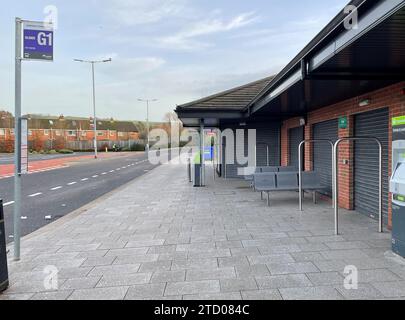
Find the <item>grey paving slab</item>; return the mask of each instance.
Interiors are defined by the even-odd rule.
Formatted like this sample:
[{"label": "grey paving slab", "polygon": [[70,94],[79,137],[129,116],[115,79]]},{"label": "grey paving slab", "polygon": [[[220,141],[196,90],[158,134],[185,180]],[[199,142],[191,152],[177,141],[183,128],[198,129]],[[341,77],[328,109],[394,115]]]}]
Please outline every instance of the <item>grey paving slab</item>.
[{"label": "grey paving slab", "polygon": [[254,290],[242,291],[241,293],[243,300],[282,300],[282,298],[278,290],[276,289],[274,290]]},{"label": "grey paving slab", "polygon": [[257,277],[266,276],[270,275],[270,272],[266,265],[260,265],[256,264],[258,265],[245,266],[245,265],[235,267],[236,274],[238,278],[244,278]]},{"label": "grey paving slab", "polygon": [[127,292],[129,287],[125,286],[121,287],[99,288],[86,289],[74,290],[72,294],[68,298],[68,300],[123,300]]},{"label": "grey paving slab", "polygon": [[405,297],[405,281],[398,281],[394,282],[382,282],[372,283],[371,285],[384,295],[384,297],[391,298],[401,297]]},{"label": "grey paving slab", "polygon": [[337,272],[323,272],[319,273],[307,273],[306,275],[313,284],[315,286],[319,286],[337,284],[343,284],[344,280],[344,278],[341,273]]},{"label": "grey paving slab", "polygon": [[99,277],[95,277],[75,278],[67,279],[60,287],[61,290],[80,289],[94,288],[99,281],[100,281],[101,277],[97,276]]},{"label": "grey paving slab", "polygon": [[256,281],[260,289],[270,289],[296,287],[301,287],[314,286],[305,274],[291,274],[289,275],[282,275],[272,276],[260,277],[256,277]]},{"label": "grey paving slab", "polygon": [[351,290],[345,289],[343,285],[337,286],[336,288],[339,292],[345,299],[352,300],[371,300],[380,299],[384,298],[384,295],[379,291],[369,284],[360,283],[357,289],[349,289]]},{"label": "grey paving slab", "polygon": [[186,277],[186,270],[178,270],[174,271],[158,271],[154,272],[151,278],[150,283],[155,283],[178,282],[185,281]]},{"label": "grey paving slab", "polygon": [[97,284],[96,287],[108,287],[125,286],[129,286],[139,284],[144,284],[149,283],[150,279],[151,279],[152,275],[151,273],[135,273],[137,274],[115,275],[103,276]]},{"label": "grey paving slab", "polygon": [[73,290],[58,290],[60,291],[50,292],[43,292],[34,294],[31,298],[30,296],[30,300],[67,300],[69,296],[73,293]]},{"label": "grey paving slab", "polygon": [[221,288],[221,292],[229,292],[247,290],[253,290],[258,289],[257,283],[256,282],[254,278],[250,278],[246,278],[226,279],[222,279],[220,280]]},{"label": "grey paving slab", "polygon": [[104,276],[122,274],[130,274],[138,272],[139,268],[140,268],[140,264],[127,264],[125,265],[117,265],[103,266],[95,267],[89,272],[88,276]]},{"label": "grey paving slab", "polygon": [[319,286],[317,287],[311,287],[289,288],[283,288],[279,289],[281,295],[284,300],[344,300],[343,296],[333,287],[327,286]]},{"label": "grey paving slab", "polygon": [[201,269],[188,269],[186,273],[186,281],[205,280],[226,279],[232,279],[236,278],[236,274],[235,269],[234,267],[226,267],[228,268],[208,269],[208,270],[203,268]]},{"label": "grey paving slab", "polygon": [[203,294],[185,295],[183,296],[183,300],[229,300],[231,301],[242,300],[242,297],[240,292],[227,292],[225,293],[207,293]]},{"label": "grey paving slab", "polygon": [[203,281],[186,281],[180,282],[168,283],[165,292],[165,296],[188,295],[192,294],[215,293],[220,293],[220,285],[218,280],[205,280]]},{"label": "grey paving slab", "polygon": [[249,255],[248,260],[251,265],[264,264],[269,264],[274,262],[281,263],[286,263],[293,262],[295,261],[291,255],[287,254],[275,254],[273,255],[262,255],[250,256]]},{"label": "grey paving slab", "polygon": [[309,273],[320,272],[318,268],[311,262],[297,262],[293,263],[271,263],[267,265],[272,275],[283,274],[290,274]]}]

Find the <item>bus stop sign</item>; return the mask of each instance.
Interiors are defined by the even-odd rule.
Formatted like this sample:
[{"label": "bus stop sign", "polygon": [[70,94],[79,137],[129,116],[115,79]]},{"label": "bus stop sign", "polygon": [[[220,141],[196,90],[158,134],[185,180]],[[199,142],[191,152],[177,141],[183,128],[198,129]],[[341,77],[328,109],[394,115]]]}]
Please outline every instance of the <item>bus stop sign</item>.
[{"label": "bus stop sign", "polygon": [[22,56],[24,60],[38,60],[53,61],[53,30],[52,25],[42,22],[38,22],[24,21],[23,24],[23,56]]}]

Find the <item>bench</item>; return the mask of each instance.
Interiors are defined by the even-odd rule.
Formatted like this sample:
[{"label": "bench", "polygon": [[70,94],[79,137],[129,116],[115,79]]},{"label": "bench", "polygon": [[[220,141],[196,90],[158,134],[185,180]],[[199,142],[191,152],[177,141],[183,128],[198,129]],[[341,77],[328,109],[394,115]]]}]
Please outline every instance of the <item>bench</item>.
[{"label": "bench", "polygon": [[[270,206],[270,192],[277,191],[298,191],[299,189],[298,172],[279,172],[277,173],[255,173],[253,176],[255,190],[261,192],[261,199],[263,199],[263,192],[267,192],[267,202]],[[320,183],[319,173],[311,171],[313,172],[302,172],[302,191],[312,191],[313,195],[314,203],[316,203],[316,192],[326,188]]]}]

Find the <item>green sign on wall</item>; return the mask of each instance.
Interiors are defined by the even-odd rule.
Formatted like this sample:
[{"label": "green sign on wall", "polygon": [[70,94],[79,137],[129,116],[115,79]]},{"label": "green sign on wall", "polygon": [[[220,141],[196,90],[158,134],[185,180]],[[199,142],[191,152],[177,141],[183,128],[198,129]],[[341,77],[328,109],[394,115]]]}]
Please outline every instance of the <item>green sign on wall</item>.
[{"label": "green sign on wall", "polygon": [[339,120],[339,129],[347,129],[347,125],[348,121],[346,116],[342,116],[344,117],[340,117]]}]

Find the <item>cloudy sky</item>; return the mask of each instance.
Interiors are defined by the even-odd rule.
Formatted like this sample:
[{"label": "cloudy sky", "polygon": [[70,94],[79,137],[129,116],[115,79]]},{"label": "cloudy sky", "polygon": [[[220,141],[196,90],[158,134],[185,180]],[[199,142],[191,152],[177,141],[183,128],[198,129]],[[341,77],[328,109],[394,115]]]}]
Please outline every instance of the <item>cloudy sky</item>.
[{"label": "cloudy sky", "polygon": [[31,20],[43,20],[46,15],[43,10],[51,4],[58,9],[57,29],[55,35],[55,59],[54,63],[42,62],[23,62],[23,113],[37,113],[58,115],[87,116],[91,115],[91,77],[89,65],[73,62],[73,58],[112,58],[114,62],[96,66],[97,94],[97,112],[99,117],[113,117],[117,119],[131,119],[144,120],[146,116],[145,106],[137,98],[155,98],[159,100],[151,106],[151,120],[160,121],[166,112],[174,110],[175,106],[223,90],[276,73],[282,69],[344,6],[348,0],[173,0],[55,0],[51,2],[47,0],[4,0],[0,14],[0,109],[13,110],[14,92],[14,20],[16,16]]}]

